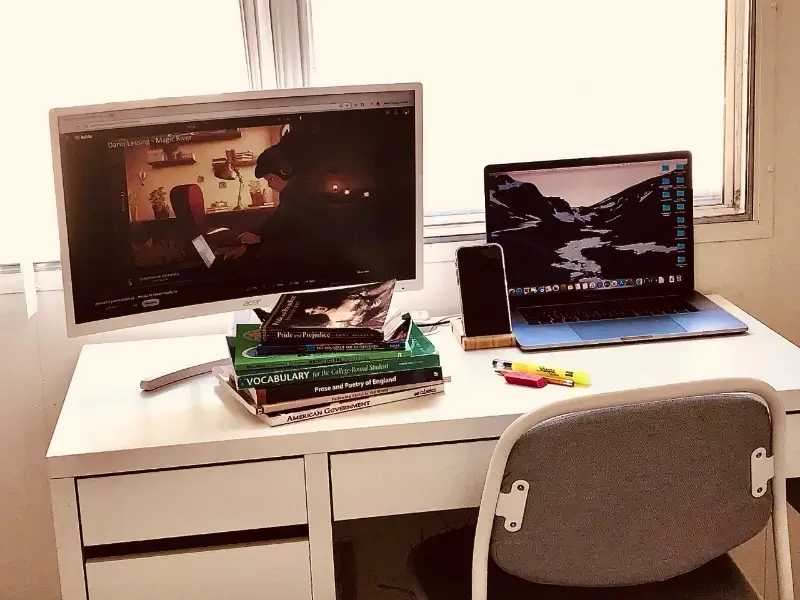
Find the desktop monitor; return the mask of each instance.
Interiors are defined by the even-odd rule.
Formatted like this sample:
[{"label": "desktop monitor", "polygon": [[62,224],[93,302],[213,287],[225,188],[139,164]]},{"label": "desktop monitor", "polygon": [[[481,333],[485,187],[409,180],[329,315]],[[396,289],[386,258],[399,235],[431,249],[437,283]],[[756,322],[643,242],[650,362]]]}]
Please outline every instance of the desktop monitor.
[{"label": "desktop monitor", "polygon": [[192,316],[251,308],[269,304],[266,295],[395,279],[398,291],[422,288],[422,214],[421,87],[418,83],[362,87],[279,90],[54,109],[50,117],[68,336],[73,336]]}]

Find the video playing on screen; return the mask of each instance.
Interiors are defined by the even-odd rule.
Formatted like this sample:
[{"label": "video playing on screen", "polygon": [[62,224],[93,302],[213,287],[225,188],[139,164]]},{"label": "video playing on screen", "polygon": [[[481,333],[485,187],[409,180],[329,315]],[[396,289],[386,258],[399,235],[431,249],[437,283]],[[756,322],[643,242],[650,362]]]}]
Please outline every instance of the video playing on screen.
[{"label": "video playing on screen", "polygon": [[379,109],[299,113],[99,130],[61,135],[61,156],[76,323],[140,313],[149,310],[305,289],[396,279],[414,279],[416,266],[415,139],[413,109]]},{"label": "video playing on screen", "polygon": [[553,291],[569,291],[680,282],[687,266],[691,218],[691,192],[690,169],[685,159],[675,160],[497,173],[488,175],[486,215],[489,241],[499,243],[504,249],[508,283],[515,295]]}]

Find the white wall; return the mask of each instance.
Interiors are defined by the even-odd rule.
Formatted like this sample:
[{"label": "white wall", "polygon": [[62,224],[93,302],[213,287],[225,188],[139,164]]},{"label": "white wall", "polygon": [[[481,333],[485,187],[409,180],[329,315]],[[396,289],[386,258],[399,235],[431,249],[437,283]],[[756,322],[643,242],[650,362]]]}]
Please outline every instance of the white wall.
[{"label": "white wall", "polygon": [[[49,438],[82,344],[87,342],[223,331],[227,320],[223,317],[210,317],[69,341],[65,336],[63,295],[57,290],[38,294],[39,312],[27,321],[23,295],[0,295],[0,330],[2,359],[0,363],[0,529],[0,598],[6,600],[57,599],[58,583],[44,457]],[[784,0],[778,3],[775,165],[775,235],[766,239],[701,244],[697,251],[698,287],[703,291],[721,293],[794,342],[800,344],[800,253],[797,245],[800,220],[800,81],[795,72],[800,61],[800,0]],[[458,311],[453,264],[440,262],[425,265],[426,290],[404,296],[402,303],[409,307],[424,308],[441,315]],[[0,280],[0,290],[15,283]]]},{"label": "white wall", "polygon": [[36,324],[27,320],[24,296],[17,295],[0,295],[0,336],[3,352],[0,362],[0,482],[0,598],[11,600],[22,599],[57,599],[58,582],[44,453],[50,431],[45,424]]}]

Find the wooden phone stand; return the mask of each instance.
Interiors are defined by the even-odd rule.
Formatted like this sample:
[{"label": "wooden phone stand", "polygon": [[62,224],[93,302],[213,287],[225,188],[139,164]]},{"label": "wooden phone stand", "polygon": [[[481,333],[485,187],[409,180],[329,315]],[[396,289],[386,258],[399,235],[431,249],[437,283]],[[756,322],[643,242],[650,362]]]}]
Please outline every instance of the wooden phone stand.
[{"label": "wooden phone stand", "polygon": [[451,329],[454,335],[462,347],[465,351],[487,349],[514,347],[516,346],[516,341],[513,334],[506,334],[486,336],[479,336],[469,337],[464,334],[463,323],[461,317],[451,320]]}]

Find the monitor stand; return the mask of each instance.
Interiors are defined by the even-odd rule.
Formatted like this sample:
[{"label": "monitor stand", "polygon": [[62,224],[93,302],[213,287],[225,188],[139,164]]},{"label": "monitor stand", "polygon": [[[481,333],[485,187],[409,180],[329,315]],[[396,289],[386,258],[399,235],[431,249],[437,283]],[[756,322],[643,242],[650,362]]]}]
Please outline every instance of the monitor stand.
[{"label": "monitor stand", "polygon": [[[144,391],[148,392],[197,376],[210,373],[214,367],[230,365],[231,361],[229,357],[194,365],[169,373],[164,374],[151,378],[143,379],[140,383],[140,388]],[[258,323],[261,317],[265,313],[260,314],[251,310],[243,310],[232,313],[231,320],[228,331],[228,335],[235,335],[237,324]]]}]

